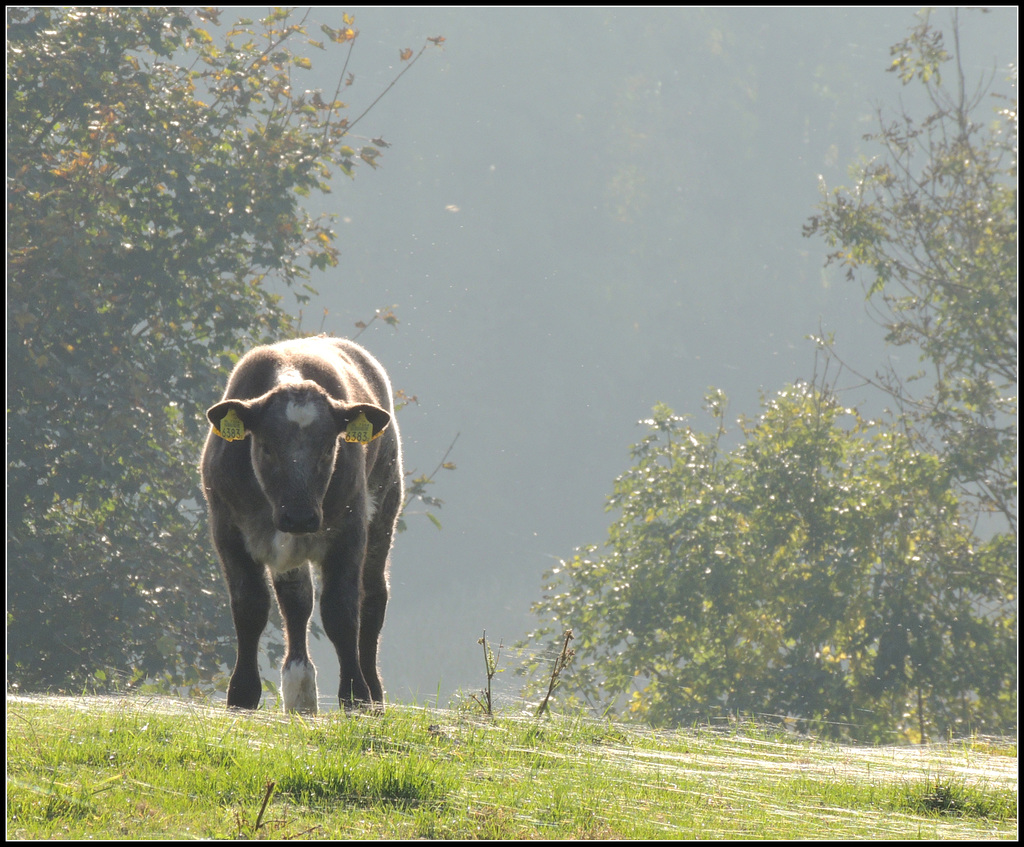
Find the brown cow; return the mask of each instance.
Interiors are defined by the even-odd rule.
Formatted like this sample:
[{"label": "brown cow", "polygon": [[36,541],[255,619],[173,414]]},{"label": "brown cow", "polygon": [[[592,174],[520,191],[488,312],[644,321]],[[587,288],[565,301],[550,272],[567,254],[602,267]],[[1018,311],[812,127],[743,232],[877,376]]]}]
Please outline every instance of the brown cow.
[{"label": "brown cow", "polygon": [[228,707],[257,708],[262,688],[257,659],[258,644],[270,611],[269,571],[284,623],[286,645],[281,688],[286,711],[317,712],[316,674],[308,654],[307,629],[313,606],[311,564],[320,567],[322,624],[337,651],[340,667],[339,702],[347,708],[357,703],[383,704],[383,689],[377,665],[378,644],[388,598],[388,567],[391,544],[403,498],[403,476],[399,431],[393,416],[391,385],[382,366],[362,347],[349,340],[320,336],[257,347],[242,358],[231,374],[223,400],[207,410],[212,427],[201,462],[203,488],[208,504],[212,535],[229,590],[239,651],[228,689]]}]

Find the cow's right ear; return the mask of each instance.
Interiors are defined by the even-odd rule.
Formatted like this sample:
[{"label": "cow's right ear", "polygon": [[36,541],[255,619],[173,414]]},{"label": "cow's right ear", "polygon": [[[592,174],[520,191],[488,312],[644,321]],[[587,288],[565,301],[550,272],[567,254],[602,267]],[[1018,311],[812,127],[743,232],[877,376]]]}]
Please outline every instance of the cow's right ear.
[{"label": "cow's right ear", "polygon": [[227,400],[212,406],[207,412],[207,416],[211,423],[215,433],[229,442],[242,440],[250,433],[243,421],[248,409],[243,402],[235,400]]}]

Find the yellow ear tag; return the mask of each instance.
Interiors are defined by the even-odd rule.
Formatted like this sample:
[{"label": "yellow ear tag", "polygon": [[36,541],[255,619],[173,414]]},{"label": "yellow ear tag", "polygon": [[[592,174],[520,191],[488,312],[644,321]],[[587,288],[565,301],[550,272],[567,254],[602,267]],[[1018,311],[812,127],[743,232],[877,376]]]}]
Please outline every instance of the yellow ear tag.
[{"label": "yellow ear tag", "polygon": [[367,444],[381,433],[374,433],[372,425],[366,417],[364,412],[361,411],[355,419],[348,424],[345,434],[345,441]]},{"label": "yellow ear tag", "polygon": [[246,433],[243,423],[237,415],[233,408],[222,418],[219,429],[215,427],[215,431],[224,439],[230,441],[236,441],[244,439]]}]

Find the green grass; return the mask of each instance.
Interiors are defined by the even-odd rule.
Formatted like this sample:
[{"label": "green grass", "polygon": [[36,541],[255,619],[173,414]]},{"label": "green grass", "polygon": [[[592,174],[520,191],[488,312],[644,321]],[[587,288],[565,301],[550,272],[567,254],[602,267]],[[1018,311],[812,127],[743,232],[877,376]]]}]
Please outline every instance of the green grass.
[{"label": "green grass", "polygon": [[419,838],[795,838],[1017,838],[1017,744],[960,743],[922,748],[846,747],[784,737],[752,727],[658,733],[580,718],[532,719],[505,714],[492,720],[464,712],[393,706],[383,715],[333,713],[310,719],[268,712],[242,713],[166,698],[7,698],[7,825],[9,838]]}]

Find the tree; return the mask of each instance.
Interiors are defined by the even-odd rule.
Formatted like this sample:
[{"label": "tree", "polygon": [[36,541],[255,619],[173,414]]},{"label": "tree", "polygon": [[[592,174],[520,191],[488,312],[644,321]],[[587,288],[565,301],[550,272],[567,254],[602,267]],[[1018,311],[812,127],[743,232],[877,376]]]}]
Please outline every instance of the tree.
[{"label": "tree", "polygon": [[[909,37],[892,49],[903,82],[920,81],[934,110],[919,124],[905,113],[868,138],[881,142],[884,156],[856,169],[857,188],[828,191],[804,234],[823,233],[852,280],[863,266],[873,273],[867,292],[894,345],[916,347],[929,370],[905,375],[891,367],[872,381],[895,400],[895,411],[874,422],[842,404],[825,375],[765,398],[757,421],[741,421],[741,444],[727,451],[724,397],[713,391],[706,403],[716,422],[714,435],[697,432],[663,406],[657,407],[646,437],[633,448],[634,465],[616,481],[608,508],[619,511],[604,548],[588,546],[545,576],[544,595],[533,609],[546,624],[530,637],[538,641],[571,626],[577,647],[577,667],[563,676],[569,695],[661,725],[679,725],[737,712],[798,722],[826,735],[875,740],[926,738],[970,731],[1007,732],[1016,728],[1016,106],[1012,100],[987,128],[972,121],[985,89],[967,97],[954,16],[952,56],[926,16]],[[1002,515],[1004,532],[978,523],[981,514]],[[826,374],[837,356],[831,341],[822,340]],[[954,90],[944,89],[940,70],[953,61]]]},{"label": "tree", "polygon": [[[338,264],[330,221],[312,219],[300,205],[309,192],[330,192],[333,173],[351,175],[356,159],[374,165],[380,145],[348,146],[352,125],[337,94],[347,82],[347,56],[357,32],[346,14],[337,28],[321,24],[322,42],[308,36],[306,15],[296,22],[288,11],[275,10],[258,22],[240,20],[219,42],[203,27],[220,24],[214,9],[80,7],[8,9],[8,428],[8,669],[11,682],[29,688],[103,686],[113,675],[188,686],[206,679],[231,657],[223,588],[206,535],[196,464],[205,428],[203,411],[242,349],[291,332],[291,320],[261,283],[269,273],[286,280],[301,303],[310,296],[309,272]],[[298,43],[328,54],[340,50],[338,92],[301,92],[296,83],[312,62],[293,48]]]},{"label": "tree", "polygon": [[972,90],[965,75],[960,46],[959,12],[952,12],[952,52],[947,50],[943,33],[933,27],[927,9],[909,37],[894,46],[891,69],[905,85],[920,82],[931,111],[919,121],[905,111],[890,120],[879,110],[879,131],[865,137],[880,144],[881,155],[852,169],[855,188],[824,189],[819,211],[805,227],[805,235],[822,235],[834,250],[827,260],[844,266],[851,281],[865,268],[867,298],[891,345],[917,347],[924,368],[908,375],[891,366],[873,380],[896,402],[902,421],[915,444],[939,455],[963,494],[976,502],[979,511],[999,513],[1016,534],[1017,288],[1017,101],[1000,96],[994,122],[975,117],[988,91],[983,81]]},{"label": "tree", "polygon": [[828,736],[866,740],[920,739],[968,731],[1009,731],[1015,720],[1015,613],[1006,604],[1003,586],[1013,578],[1015,562],[999,540],[987,544],[973,536],[959,519],[959,504],[936,457],[914,451],[902,432],[865,420],[842,404],[824,381],[790,386],[764,401],[759,419],[741,423],[742,444],[726,451],[725,397],[713,391],[706,404],[717,424],[713,436],[693,429],[664,406],[656,407],[646,438],[632,448],[633,466],[616,480],[608,508],[619,511],[604,548],[586,547],[545,576],[544,596],[533,609],[548,624],[530,636],[541,643],[567,625],[574,631],[577,656],[572,673],[562,673],[567,692],[602,710],[618,711],[658,726],[680,726],[737,713],[778,720]]}]

